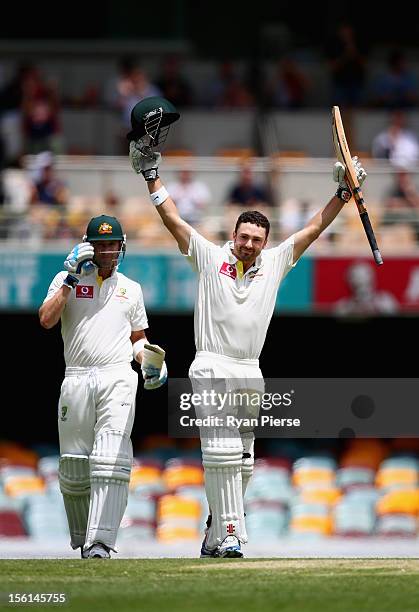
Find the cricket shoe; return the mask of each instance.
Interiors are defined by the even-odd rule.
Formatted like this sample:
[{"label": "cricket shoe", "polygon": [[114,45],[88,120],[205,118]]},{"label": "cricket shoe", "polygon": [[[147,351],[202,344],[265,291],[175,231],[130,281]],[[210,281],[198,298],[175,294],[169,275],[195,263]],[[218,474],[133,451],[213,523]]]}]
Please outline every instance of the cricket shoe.
[{"label": "cricket shoe", "polygon": [[227,536],[220,545],[216,548],[215,553],[213,556],[221,558],[242,558],[243,554],[241,548],[240,542],[236,536]]},{"label": "cricket shoe", "polygon": [[215,549],[211,549],[207,548],[206,544],[207,540],[208,532],[211,525],[212,520],[212,516],[210,515],[209,514],[206,522],[206,526],[204,539],[201,546],[200,557],[201,558],[212,558],[216,556],[215,554],[217,550],[217,546]]},{"label": "cricket shoe", "polygon": [[97,558],[110,559],[110,549],[105,545],[101,543],[96,543],[92,545],[92,546],[85,550],[82,549],[82,553],[81,554],[82,558]]}]

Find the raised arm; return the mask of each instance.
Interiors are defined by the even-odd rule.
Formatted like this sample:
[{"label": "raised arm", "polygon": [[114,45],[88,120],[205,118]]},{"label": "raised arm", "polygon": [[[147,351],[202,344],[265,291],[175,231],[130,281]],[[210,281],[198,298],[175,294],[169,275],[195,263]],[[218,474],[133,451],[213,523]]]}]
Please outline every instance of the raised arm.
[{"label": "raised arm", "polygon": [[159,178],[158,169],[161,159],[161,153],[155,152],[148,156],[143,155],[137,147],[135,142],[131,140],[130,147],[130,158],[133,169],[137,174],[142,174],[146,180],[151,200],[160,215],[165,226],[173,236],[177,242],[180,250],[183,254],[187,254],[192,230],[192,227],[181,218],[174,202]]},{"label": "raised arm", "polygon": [[[335,195],[326,205],[326,206],[313,216],[300,231],[296,232],[294,236],[294,240],[293,263],[295,263],[304,252],[320,235],[332,222],[342,209],[346,202],[348,202],[352,195],[351,191],[345,180],[345,166],[339,162],[336,162],[333,169],[333,179],[339,184],[338,189]],[[357,174],[361,186],[367,175],[360,162],[356,157],[353,157]]]}]

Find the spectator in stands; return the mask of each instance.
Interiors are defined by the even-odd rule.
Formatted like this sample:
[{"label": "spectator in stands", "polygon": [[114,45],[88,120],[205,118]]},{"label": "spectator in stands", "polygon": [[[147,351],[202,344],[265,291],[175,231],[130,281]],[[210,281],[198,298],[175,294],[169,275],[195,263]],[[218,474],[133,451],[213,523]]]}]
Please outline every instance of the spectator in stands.
[{"label": "spectator in stands", "polygon": [[25,75],[22,82],[23,97],[22,102],[22,118],[25,143],[25,153],[36,154],[46,150],[58,153],[62,151],[61,134],[61,128],[59,120],[59,98],[56,86],[44,78],[37,67],[32,67]]},{"label": "spectator in stands", "polygon": [[267,93],[268,105],[273,107],[294,109],[304,107],[306,94],[309,87],[309,82],[307,78],[303,73],[297,63],[290,57],[284,57],[278,62],[275,75],[268,87]]},{"label": "spectator in stands", "polygon": [[194,224],[199,224],[202,220],[206,208],[211,200],[211,194],[209,189],[203,181],[195,179],[189,169],[182,169],[179,173],[178,179],[168,185],[170,192],[176,200],[180,213],[187,223]]},{"label": "spectator in stands", "polygon": [[419,161],[419,142],[414,132],[406,127],[406,115],[401,111],[397,110],[392,112],[390,119],[389,125],[374,138],[372,145],[372,154],[374,158],[381,159],[388,159],[393,166],[405,169],[411,168]]},{"label": "spectator in stands", "polygon": [[3,142],[3,155],[5,164],[14,163],[23,152],[23,145],[21,125],[21,114],[24,96],[24,84],[28,76],[34,68],[33,65],[27,62],[22,62],[17,67],[15,72],[9,81],[4,85],[0,91],[0,137]]},{"label": "spectator in stands", "polygon": [[218,74],[210,84],[207,93],[206,102],[209,106],[217,108],[247,108],[255,105],[255,99],[245,81],[238,76],[231,60],[226,60],[219,65]]},{"label": "spectator in stands", "polygon": [[34,189],[32,201],[34,202],[46,204],[53,206],[61,206],[65,207],[67,203],[69,194],[68,189],[64,182],[56,176],[54,165],[54,160],[52,155],[48,150],[39,154],[36,159],[35,166],[33,169],[34,185]]},{"label": "spectator in stands", "polygon": [[255,99],[244,81],[237,76],[236,76],[228,83],[221,101],[220,108],[248,108],[255,105]]},{"label": "spectator in stands", "polygon": [[175,55],[170,55],[165,60],[162,67],[161,73],[156,82],[157,85],[164,97],[172,102],[175,107],[189,107],[193,102],[193,96],[191,86],[189,82],[181,72],[179,58]]},{"label": "spectator in stands", "polygon": [[394,182],[386,196],[384,201],[385,211],[381,221],[382,225],[385,226],[400,224],[406,224],[412,227],[416,235],[416,240],[419,240],[419,192],[410,172],[400,167],[394,175]]},{"label": "spectator in stands", "polygon": [[147,73],[140,65],[135,58],[129,56],[122,59],[119,68],[119,74],[115,80],[113,80],[105,93],[105,99],[111,107],[121,113],[122,122],[118,148],[120,152],[125,154],[127,149],[126,132],[131,129],[131,112],[136,103],[147,97],[161,95],[160,89],[155,84],[151,82]]},{"label": "spectator in stands", "polygon": [[53,155],[48,151],[44,151],[36,156],[33,162],[28,168],[28,175],[32,181],[32,191],[28,219],[34,230],[44,239],[50,240],[54,239],[73,238],[73,233],[68,215],[68,206],[69,191],[66,185],[56,174]]},{"label": "spectator in stands", "polygon": [[358,107],[363,103],[365,91],[367,50],[361,43],[356,36],[356,32],[350,23],[344,21],[339,24],[335,33],[327,42],[326,47],[326,57],[329,65],[331,80],[333,88],[332,95],[332,103],[346,107]]},{"label": "spectator in stands", "polygon": [[410,108],[416,105],[418,101],[418,97],[417,82],[413,72],[408,69],[405,53],[400,49],[394,49],[389,53],[387,64],[387,70],[379,76],[373,85],[372,100],[373,105],[377,107],[389,109],[397,109]]},{"label": "spectator in stands", "polygon": [[249,163],[245,162],[241,168],[239,181],[230,189],[227,199],[228,204],[240,206],[242,208],[257,209],[261,207],[272,206],[272,200],[268,189],[260,184],[255,182],[252,169]]},{"label": "spectator in stands", "polygon": [[161,91],[155,84],[151,82],[147,73],[138,63],[130,68],[127,74],[122,76],[117,85],[117,94],[115,97],[115,105],[122,113],[124,128],[130,129],[131,125],[130,118],[132,109],[136,103],[147,97],[161,95]]}]

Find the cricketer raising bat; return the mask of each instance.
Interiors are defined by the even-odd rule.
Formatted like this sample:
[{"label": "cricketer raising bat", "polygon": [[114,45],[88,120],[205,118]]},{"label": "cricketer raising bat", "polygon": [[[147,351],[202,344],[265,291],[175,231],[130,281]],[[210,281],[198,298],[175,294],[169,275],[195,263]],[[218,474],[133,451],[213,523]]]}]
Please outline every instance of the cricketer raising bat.
[{"label": "cricketer raising bat", "polygon": [[360,215],[361,220],[371,248],[375,262],[379,265],[383,264],[383,260],[379,249],[375,237],[364,201],[362,192],[359,184],[346,138],[339,108],[338,106],[333,106],[332,111],[332,130],[334,146],[337,159],[344,165],[346,169],[345,178],[351,190]]}]

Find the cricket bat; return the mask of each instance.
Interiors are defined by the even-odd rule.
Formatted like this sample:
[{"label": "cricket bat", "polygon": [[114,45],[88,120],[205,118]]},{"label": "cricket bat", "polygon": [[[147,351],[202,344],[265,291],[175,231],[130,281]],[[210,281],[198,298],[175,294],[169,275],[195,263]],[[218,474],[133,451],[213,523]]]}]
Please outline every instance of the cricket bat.
[{"label": "cricket bat", "polygon": [[383,264],[383,260],[379,249],[376,240],[371,224],[360,187],[346,138],[339,108],[338,106],[333,106],[332,111],[332,129],[333,139],[336,157],[346,168],[345,178],[352,192],[369,243],[374,257],[375,262],[379,265]]}]

